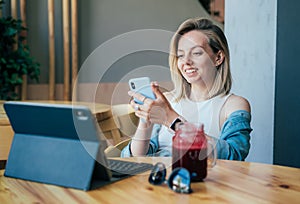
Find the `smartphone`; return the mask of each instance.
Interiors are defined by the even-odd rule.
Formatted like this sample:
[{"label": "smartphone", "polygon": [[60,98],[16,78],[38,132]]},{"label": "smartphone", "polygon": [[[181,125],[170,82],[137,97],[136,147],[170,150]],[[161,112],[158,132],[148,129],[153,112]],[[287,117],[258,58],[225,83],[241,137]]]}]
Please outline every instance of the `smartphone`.
[{"label": "smartphone", "polygon": [[[152,90],[151,88],[150,79],[149,77],[141,77],[137,78],[133,78],[129,80],[129,86],[131,91],[137,92],[146,97],[154,100],[156,99],[155,95]],[[139,104],[143,104],[143,102],[138,100],[139,99],[134,98],[134,101]]]}]

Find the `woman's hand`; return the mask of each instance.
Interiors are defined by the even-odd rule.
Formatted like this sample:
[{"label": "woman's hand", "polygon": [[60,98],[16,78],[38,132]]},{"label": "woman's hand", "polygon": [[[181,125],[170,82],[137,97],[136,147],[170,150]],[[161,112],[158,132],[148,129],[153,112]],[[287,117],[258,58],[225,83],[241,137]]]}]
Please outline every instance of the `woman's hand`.
[{"label": "woman's hand", "polygon": [[178,115],[173,109],[168,101],[164,95],[159,89],[159,87],[157,83],[152,81],[151,86],[152,90],[156,97],[155,101],[142,95],[138,93],[131,91],[128,92],[129,95],[143,102],[143,104],[141,105],[134,102],[134,100],[131,100],[130,104],[135,110],[135,114],[144,121],[148,123],[151,123],[162,124],[168,127],[174,120]]}]

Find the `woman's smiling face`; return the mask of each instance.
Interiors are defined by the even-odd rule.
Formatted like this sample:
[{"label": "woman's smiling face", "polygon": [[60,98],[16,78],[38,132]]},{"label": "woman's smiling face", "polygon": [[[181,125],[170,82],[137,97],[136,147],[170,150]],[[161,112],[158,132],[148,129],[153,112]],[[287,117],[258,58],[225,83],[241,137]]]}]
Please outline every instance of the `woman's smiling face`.
[{"label": "woman's smiling face", "polygon": [[196,83],[202,83],[204,82],[206,86],[210,86],[213,82],[215,78],[217,71],[215,64],[216,57],[208,43],[208,39],[206,35],[204,35],[200,30],[194,30],[184,34],[180,39],[179,38],[177,53],[178,60],[177,63],[178,68],[185,79],[191,84]]}]

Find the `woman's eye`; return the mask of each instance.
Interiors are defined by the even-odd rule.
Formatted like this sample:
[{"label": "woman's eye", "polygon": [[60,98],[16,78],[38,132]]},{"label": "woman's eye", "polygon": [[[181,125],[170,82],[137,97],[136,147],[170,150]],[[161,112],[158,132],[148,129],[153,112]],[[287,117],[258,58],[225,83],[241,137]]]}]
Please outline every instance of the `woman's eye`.
[{"label": "woman's eye", "polygon": [[183,55],[181,54],[176,56],[178,57],[176,58],[183,58]]},{"label": "woman's eye", "polygon": [[193,52],[194,57],[195,56],[198,56],[202,54],[202,52]]}]

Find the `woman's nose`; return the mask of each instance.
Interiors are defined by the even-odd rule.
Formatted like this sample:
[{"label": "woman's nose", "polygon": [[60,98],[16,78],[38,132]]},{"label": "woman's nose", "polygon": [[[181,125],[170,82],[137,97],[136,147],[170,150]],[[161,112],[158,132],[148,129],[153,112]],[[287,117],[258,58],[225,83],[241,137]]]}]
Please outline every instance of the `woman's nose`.
[{"label": "woman's nose", "polygon": [[190,55],[186,55],[184,58],[184,63],[189,65],[193,63],[191,58]]}]

